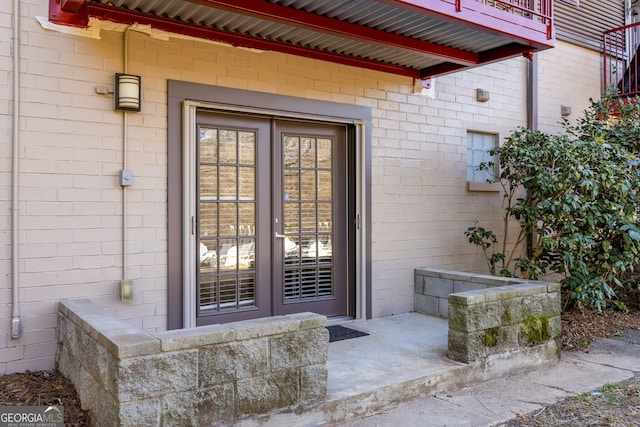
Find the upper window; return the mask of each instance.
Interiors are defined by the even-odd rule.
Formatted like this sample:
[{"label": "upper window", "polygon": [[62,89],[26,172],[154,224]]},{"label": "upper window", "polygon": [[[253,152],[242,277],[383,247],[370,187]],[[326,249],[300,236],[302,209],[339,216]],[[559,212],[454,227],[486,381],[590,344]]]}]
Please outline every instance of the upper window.
[{"label": "upper window", "polygon": [[487,180],[494,180],[495,176],[494,169],[488,170],[477,170],[481,163],[495,162],[495,157],[489,154],[489,150],[497,146],[497,135],[495,134],[470,131],[467,134],[467,163],[466,167],[467,173],[467,182],[487,182]]}]

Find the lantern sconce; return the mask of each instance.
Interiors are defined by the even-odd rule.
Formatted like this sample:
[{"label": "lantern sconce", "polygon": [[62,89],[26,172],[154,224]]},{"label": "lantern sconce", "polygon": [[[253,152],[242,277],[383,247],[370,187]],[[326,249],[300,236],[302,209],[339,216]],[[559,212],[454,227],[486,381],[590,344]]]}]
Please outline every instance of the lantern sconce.
[{"label": "lantern sconce", "polygon": [[141,111],[141,76],[119,73],[115,73],[115,109],[125,111],[133,111],[137,112]]}]

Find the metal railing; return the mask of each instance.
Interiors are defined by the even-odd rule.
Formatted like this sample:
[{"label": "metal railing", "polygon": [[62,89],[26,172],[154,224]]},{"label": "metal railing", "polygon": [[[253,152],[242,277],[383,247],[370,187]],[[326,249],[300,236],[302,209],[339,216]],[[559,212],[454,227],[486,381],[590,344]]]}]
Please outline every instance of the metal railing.
[{"label": "metal railing", "polygon": [[640,77],[639,73],[640,59],[640,22],[608,30],[603,33],[603,92],[613,88],[621,96],[631,96],[640,94]]},{"label": "metal railing", "polygon": [[[553,37],[553,0],[475,0],[478,2],[492,6],[496,8],[504,10],[516,15],[522,16],[545,24],[547,28],[547,38],[550,39]],[[461,0],[456,0],[456,9],[459,11],[461,7]]]}]

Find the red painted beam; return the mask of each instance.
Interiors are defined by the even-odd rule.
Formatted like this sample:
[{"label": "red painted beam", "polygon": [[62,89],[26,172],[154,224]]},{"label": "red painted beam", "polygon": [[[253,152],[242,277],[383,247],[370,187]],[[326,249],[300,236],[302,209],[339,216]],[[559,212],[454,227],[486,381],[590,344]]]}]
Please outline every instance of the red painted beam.
[{"label": "red painted beam", "polygon": [[[523,55],[527,56],[531,51],[531,47],[515,43],[510,43],[510,44],[479,53],[480,60],[478,65],[483,65]],[[472,68],[470,67],[462,67],[458,64],[450,63],[443,63],[420,70],[420,78],[424,79],[446,74],[466,68]]]},{"label": "red painted beam", "polygon": [[259,0],[188,0],[188,1],[244,15],[252,16],[269,21],[312,30],[326,34],[337,35],[354,40],[361,41],[376,45],[440,58],[452,62],[469,65],[476,65],[479,59],[475,53],[391,33],[299,10]]},{"label": "red painted beam", "polygon": [[[499,34],[517,43],[529,45],[533,50],[541,50],[554,47],[555,43],[550,30],[551,22],[546,23],[513,14],[490,5],[483,4],[475,0],[376,0],[382,3],[401,8],[459,25],[464,26],[492,34]],[[459,11],[455,11],[458,6]]]},{"label": "red painted beam", "polygon": [[73,13],[77,13],[84,2],[84,0],[62,0],[61,5],[62,10],[65,12]]},{"label": "red painted beam", "polygon": [[449,63],[440,64],[422,69],[419,74],[420,79],[426,79],[452,73],[452,72],[459,71],[469,68],[459,64]]},{"label": "red painted beam", "polygon": [[128,24],[138,23],[150,25],[154,28],[174,33],[181,34],[203,39],[227,43],[231,45],[269,51],[274,51],[357,67],[416,78],[420,76],[417,70],[407,67],[335,53],[263,39],[213,28],[197,24],[154,15],[132,10],[119,8],[99,3],[90,3],[88,7],[88,14],[99,19]]},{"label": "red painted beam", "polygon": [[[87,3],[80,1],[78,5],[76,0],[49,0],[49,21],[61,25],[65,25],[86,28],[88,25],[89,17],[87,11]],[[66,5],[67,9],[63,9]]]},{"label": "red painted beam", "polygon": [[531,47],[515,43],[510,44],[486,51],[480,53],[480,64],[485,64],[502,60],[522,55],[527,53],[531,51]]}]

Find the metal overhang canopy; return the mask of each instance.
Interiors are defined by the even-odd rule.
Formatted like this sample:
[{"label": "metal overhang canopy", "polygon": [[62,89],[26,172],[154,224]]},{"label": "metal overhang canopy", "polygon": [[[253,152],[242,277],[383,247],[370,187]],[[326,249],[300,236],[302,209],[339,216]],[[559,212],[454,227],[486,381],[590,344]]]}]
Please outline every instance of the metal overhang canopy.
[{"label": "metal overhang canopy", "polygon": [[147,24],[159,30],[256,49],[281,52],[423,79],[453,72],[552,47],[554,43],[552,20],[552,0],[537,1],[537,11],[515,6],[521,0],[488,0],[492,6],[476,0],[191,0],[187,1],[145,0],[50,0],[49,20],[59,24],[86,27],[90,17],[128,24]]}]

